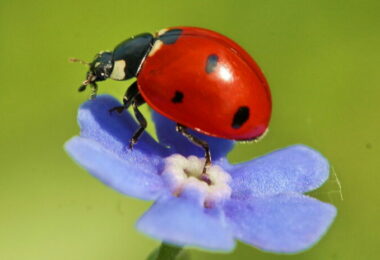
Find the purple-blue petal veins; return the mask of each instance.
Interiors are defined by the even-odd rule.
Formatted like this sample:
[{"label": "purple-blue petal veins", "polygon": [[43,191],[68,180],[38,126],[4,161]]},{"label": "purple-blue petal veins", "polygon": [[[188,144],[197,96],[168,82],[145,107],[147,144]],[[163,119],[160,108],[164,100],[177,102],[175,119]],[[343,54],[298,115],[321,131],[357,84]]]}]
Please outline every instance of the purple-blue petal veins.
[{"label": "purple-blue petal veins", "polygon": [[215,164],[222,168],[216,172],[227,172],[213,176],[216,185],[208,186],[197,178],[203,165],[199,158],[186,156],[193,155],[204,157],[201,149],[193,145],[185,138],[175,131],[175,123],[154,112],[153,116],[157,129],[159,144],[146,132],[132,150],[127,149],[129,139],[138,126],[134,119],[127,112],[110,114],[108,110],[121,104],[111,96],[100,96],[96,99],[85,103],[79,108],[78,119],[81,130],[80,136],[72,138],[65,145],[67,152],[83,167],[105,184],[124,194],[143,199],[157,201],[141,218],[136,225],[139,230],[159,240],[178,245],[194,246],[211,250],[230,251],[235,247],[235,238],[266,251],[286,253],[291,253],[304,250],[316,243],[326,231],[336,215],[336,210],[333,206],[301,194],[317,188],[325,182],[329,173],[329,162],[318,152],[304,145],[294,145],[241,164],[231,165],[224,156],[233,148],[233,142],[226,140],[198,135],[209,142]]}]

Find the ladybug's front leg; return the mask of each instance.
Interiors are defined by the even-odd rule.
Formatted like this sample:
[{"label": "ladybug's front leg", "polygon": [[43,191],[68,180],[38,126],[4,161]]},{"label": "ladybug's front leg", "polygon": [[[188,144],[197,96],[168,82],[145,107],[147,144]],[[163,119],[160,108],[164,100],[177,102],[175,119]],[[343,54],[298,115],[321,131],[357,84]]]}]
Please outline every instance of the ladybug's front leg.
[{"label": "ladybug's front leg", "polygon": [[118,113],[122,113],[125,109],[126,110],[132,105],[134,113],[135,116],[140,126],[138,130],[136,131],[132,137],[129,142],[129,149],[133,149],[133,147],[137,142],[140,137],[145,130],[147,126],[147,122],[142,113],[138,110],[138,106],[139,106],[145,103],[145,101],[139,92],[138,89],[137,81],[136,81],[128,88],[123,98],[123,105],[114,107],[109,110],[110,113],[117,111]]},{"label": "ladybug's front leg", "polygon": [[205,141],[198,138],[194,136],[188,132],[186,127],[178,123],[177,123],[176,127],[176,131],[180,133],[188,139],[188,140],[194,144],[203,148],[205,152],[205,164],[203,168],[202,174],[205,179],[206,183],[208,178],[206,174],[207,170],[211,165],[211,155],[208,143]]},{"label": "ladybug's front leg", "polygon": [[138,97],[140,98],[137,98],[132,101],[132,105],[134,113],[135,116],[140,125],[139,129],[136,131],[130,140],[129,144],[129,148],[133,150],[133,146],[137,143],[138,140],[145,130],[147,126],[147,122],[142,113],[138,110],[138,106],[144,103],[144,102],[140,94],[138,94]]},{"label": "ladybug's front leg", "polygon": [[91,90],[90,99],[92,100],[96,98],[97,93],[98,89],[98,85],[94,82],[92,83],[91,84]]},{"label": "ladybug's front leg", "polygon": [[123,105],[121,106],[117,106],[110,109],[109,112],[112,113],[116,111],[119,113],[121,113],[129,108],[133,101],[134,100],[140,101],[141,97],[138,91],[137,82],[133,82],[128,88],[124,96],[123,97]]}]

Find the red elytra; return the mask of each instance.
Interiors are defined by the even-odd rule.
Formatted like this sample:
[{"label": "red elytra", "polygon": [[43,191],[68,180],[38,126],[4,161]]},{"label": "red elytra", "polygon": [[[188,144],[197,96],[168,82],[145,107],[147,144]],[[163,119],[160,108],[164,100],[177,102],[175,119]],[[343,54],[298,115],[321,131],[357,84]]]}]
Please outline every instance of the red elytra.
[{"label": "red elytra", "polygon": [[[260,137],[267,130],[271,114],[271,97],[268,84],[258,65],[245,50],[232,40],[218,33],[205,29],[190,27],[173,27],[161,31],[156,35],[157,39],[143,63],[137,77],[138,88],[144,99],[153,109],[176,122],[207,135],[235,140],[251,140]],[[165,43],[165,31],[180,31],[174,42]]]}]

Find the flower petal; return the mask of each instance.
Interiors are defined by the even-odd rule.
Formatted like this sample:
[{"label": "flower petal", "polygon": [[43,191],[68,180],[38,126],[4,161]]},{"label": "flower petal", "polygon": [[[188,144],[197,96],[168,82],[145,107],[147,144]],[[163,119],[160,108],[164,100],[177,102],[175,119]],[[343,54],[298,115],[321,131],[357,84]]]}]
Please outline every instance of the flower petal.
[{"label": "flower petal", "polygon": [[[97,141],[109,149],[121,156],[128,150],[129,141],[133,134],[139,127],[127,110],[120,114],[117,112],[110,113],[109,110],[114,107],[122,105],[113,97],[108,95],[99,95],[96,99],[85,102],[80,108],[78,114],[78,120],[81,130],[81,136]],[[145,132],[134,147],[134,150],[138,150],[148,155],[155,154],[168,155],[168,151],[154,140],[149,134]]]},{"label": "flower petal", "polygon": [[246,199],[252,196],[256,196],[274,194],[285,192],[305,192],[310,191],[319,187],[327,180],[329,173],[329,165],[327,160],[318,152],[304,145],[294,145],[271,153],[248,162],[232,166],[229,170],[233,178],[231,185],[234,192],[232,196],[236,198]]},{"label": "flower petal", "polygon": [[[155,123],[157,136],[162,144],[169,146],[176,152],[181,154],[185,156],[194,155],[200,157],[204,157],[204,152],[202,149],[191,143],[183,136],[175,131],[176,123],[172,121],[158,113],[152,110],[152,118]],[[232,149],[234,145],[234,141],[208,136],[199,133],[189,129],[189,132],[205,141],[209,144],[213,159],[217,160],[225,156]]]},{"label": "flower petal", "polygon": [[73,158],[76,161],[93,175],[105,184],[122,193],[142,199],[153,200],[157,198],[165,188],[162,180],[158,173],[162,159],[157,156],[147,156],[143,153],[136,151],[130,151],[128,155],[126,154],[122,157],[112,151],[108,150],[96,141],[81,137],[74,137],[65,144],[65,149]]},{"label": "flower petal", "polygon": [[225,212],[226,216],[229,221],[236,238],[261,249],[267,251],[282,253],[294,253],[308,248],[318,241],[328,228],[336,215],[336,209],[332,205],[325,203],[304,195],[296,194],[281,194],[274,196],[257,198],[251,201],[247,202],[239,200],[230,200],[225,205]]},{"label": "flower petal", "polygon": [[230,233],[224,227],[220,218],[220,214],[210,213],[200,204],[186,197],[176,197],[170,196],[158,200],[142,217],[137,224],[137,228],[141,231],[159,240],[174,244],[181,246],[185,245],[190,246],[194,246],[210,250],[229,251],[234,248],[235,243]]}]

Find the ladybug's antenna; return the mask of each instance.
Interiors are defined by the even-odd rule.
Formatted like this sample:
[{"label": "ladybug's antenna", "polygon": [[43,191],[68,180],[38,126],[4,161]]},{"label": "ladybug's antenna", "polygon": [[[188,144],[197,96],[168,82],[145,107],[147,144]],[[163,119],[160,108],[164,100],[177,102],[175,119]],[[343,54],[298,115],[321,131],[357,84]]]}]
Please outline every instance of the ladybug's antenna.
[{"label": "ladybug's antenna", "polygon": [[[78,89],[79,92],[83,92],[88,87],[86,86],[91,85],[92,91],[90,98],[93,99],[97,96],[96,95],[98,87],[96,83],[95,84],[96,78],[96,76],[89,71],[88,75],[86,80],[82,82],[82,84]],[[69,62],[75,62],[88,66],[91,64],[80,59],[75,58],[71,58],[70,57]]]},{"label": "ladybug's antenna", "polygon": [[[90,74],[86,80],[82,82],[82,84],[78,89],[79,92],[81,92],[85,90],[88,85],[92,84],[92,82],[94,79],[95,78],[91,75]],[[75,63],[79,63],[88,66],[90,66],[90,63],[89,63],[77,58],[69,58],[69,62]]]},{"label": "ladybug's antenna", "polygon": [[74,58],[69,58],[69,62],[78,63],[88,66],[90,66],[90,64],[89,63],[84,61],[80,59]]}]

